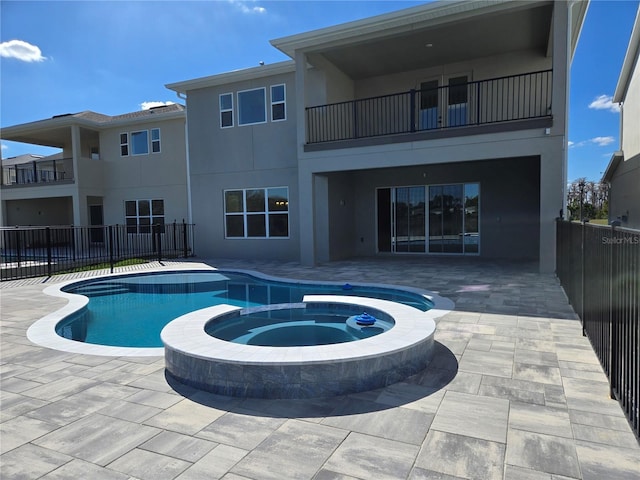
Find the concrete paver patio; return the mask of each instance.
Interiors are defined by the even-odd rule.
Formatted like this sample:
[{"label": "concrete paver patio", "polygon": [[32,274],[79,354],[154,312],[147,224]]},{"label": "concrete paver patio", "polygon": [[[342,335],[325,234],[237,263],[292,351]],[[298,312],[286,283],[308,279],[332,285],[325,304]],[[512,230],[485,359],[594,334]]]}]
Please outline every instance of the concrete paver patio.
[{"label": "concrete paver patio", "polygon": [[[26,337],[26,330],[34,321],[62,307],[67,301],[45,295],[43,289],[72,275],[1,283],[0,477],[10,479],[214,479],[411,479],[515,479],[519,480],[602,479],[640,479],[640,448],[616,401],[609,399],[607,379],[555,276],[537,273],[530,265],[489,263],[475,258],[367,258],[331,263],[312,268],[291,263],[215,260],[204,262],[214,267],[254,270],[281,277],[346,282],[370,282],[411,286],[432,290],[456,302],[455,310],[438,320],[435,357],[428,369],[405,381],[378,390],[340,397],[305,400],[238,399],[201,392],[166,379],[163,357],[105,357],[61,352],[34,345]],[[128,270],[188,268],[190,263],[169,262],[135,267]],[[73,274],[79,278],[100,273]]]}]

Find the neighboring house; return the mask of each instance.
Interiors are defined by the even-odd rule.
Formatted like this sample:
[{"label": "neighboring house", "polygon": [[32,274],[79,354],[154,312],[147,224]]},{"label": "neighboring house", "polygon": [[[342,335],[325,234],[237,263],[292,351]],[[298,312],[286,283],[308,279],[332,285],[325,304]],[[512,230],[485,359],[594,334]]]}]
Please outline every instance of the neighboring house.
[{"label": "neighboring house", "polygon": [[555,219],[565,207],[569,70],[589,2],[478,2],[437,2],[358,21],[274,40],[270,43],[290,57],[290,61],[170,84],[166,87],[187,98],[190,199],[200,255],[297,260],[310,264],[355,256],[406,254],[443,254],[537,260],[542,271],[555,270]]},{"label": "neighboring house", "polygon": [[640,229],[640,64],[640,7],[639,7],[613,100],[620,105],[620,151],[614,153],[603,177],[603,181],[609,183],[610,187],[609,198],[609,222],[619,221],[621,226],[631,228]]},{"label": "neighboring house", "polygon": [[61,115],[48,119],[2,128],[1,139],[60,148],[62,153],[47,157],[25,155],[11,159],[2,159],[1,211],[0,222],[1,226],[28,225],[74,225],[81,226],[115,224],[127,224],[132,232],[145,233],[149,224],[188,220],[185,130],[186,114],[182,105],[174,104],[116,116],[109,116],[87,111],[81,113]]}]

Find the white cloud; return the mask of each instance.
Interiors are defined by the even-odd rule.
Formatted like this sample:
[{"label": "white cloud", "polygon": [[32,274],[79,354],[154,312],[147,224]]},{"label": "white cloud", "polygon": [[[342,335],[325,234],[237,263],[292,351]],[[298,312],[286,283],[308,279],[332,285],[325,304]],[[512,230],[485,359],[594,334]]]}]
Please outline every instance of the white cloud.
[{"label": "white cloud", "polygon": [[579,142],[568,141],[568,147],[571,148],[583,147],[584,145],[594,144],[601,147],[606,146],[612,144],[615,140],[615,138],[611,136],[601,136],[599,137],[595,137],[588,140],[584,140]]},{"label": "white cloud", "polygon": [[605,146],[610,144],[614,142],[614,137],[610,136],[607,136],[603,137],[596,137],[589,140],[599,146]]},{"label": "white cloud", "polygon": [[613,103],[613,97],[609,95],[600,95],[593,100],[589,105],[589,109],[602,110],[607,110],[611,112],[616,113],[620,112],[620,108],[619,104]]},{"label": "white cloud", "polygon": [[176,102],[168,101],[164,102],[160,101],[149,101],[147,102],[142,102],[140,105],[141,110],[147,110],[151,108],[162,106],[165,106],[174,104]]},{"label": "white cloud", "polygon": [[46,58],[42,56],[40,48],[27,42],[20,40],[12,40],[0,43],[0,56],[8,58],[14,58],[21,61],[28,62],[40,62],[45,60]]},{"label": "white cloud", "polygon": [[255,0],[244,1],[238,0],[228,0],[228,2],[237,7],[242,13],[247,14],[262,14],[266,13],[266,8],[259,6],[251,6],[251,3],[255,3]]}]

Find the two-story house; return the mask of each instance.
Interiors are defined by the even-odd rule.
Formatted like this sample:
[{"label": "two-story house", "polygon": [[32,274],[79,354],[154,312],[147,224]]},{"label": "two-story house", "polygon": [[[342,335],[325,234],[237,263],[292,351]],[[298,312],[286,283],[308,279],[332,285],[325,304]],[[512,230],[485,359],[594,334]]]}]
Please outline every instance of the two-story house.
[{"label": "two-story house", "polygon": [[188,156],[193,219],[197,226],[199,253],[206,256],[233,256],[288,259],[310,264],[355,256],[406,254],[466,255],[539,261],[541,271],[553,271],[555,264],[555,219],[565,211],[569,69],[587,8],[587,2],[544,1],[436,2],[371,18],[273,40],[272,44],[290,57],[290,61],[170,84],[169,88],[186,97],[188,117]]},{"label": "two-story house", "polygon": [[185,155],[185,132],[186,114],[183,105],[174,104],[115,116],[110,116],[88,111],[75,114],[58,115],[53,118],[2,128],[1,139],[36,145],[42,145],[62,149],[59,154],[43,158],[23,156],[2,161],[1,209],[0,224],[4,226],[25,225],[66,225],[87,226],[113,224],[127,225],[129,233],[147,233],[151,224],[187,220],[189,215],[187,196],[187,169]]},{"label": "two-story house", "polygon": [[618,221],[622,227],[640,229],[640,64],[640,7],[639,7],[616,89],[612,100],[620,105],[620,150],[614,153],[604,174],[603,181],[608,182],[610,186],[609,199],[609,222]]}]

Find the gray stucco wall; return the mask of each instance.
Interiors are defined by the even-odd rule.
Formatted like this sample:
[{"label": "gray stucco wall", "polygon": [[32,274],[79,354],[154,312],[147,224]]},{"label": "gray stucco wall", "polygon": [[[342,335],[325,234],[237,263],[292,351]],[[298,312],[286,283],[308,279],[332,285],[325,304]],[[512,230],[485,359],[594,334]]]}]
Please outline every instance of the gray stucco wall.
[{"label": "gray stucco wall", "polygon": [[611,187],[609,197],[609,220],[622,220],[621,226],[629,228],[640,229],[640,153],[634,157],[621,161],[614,173],[611,182]]},{"label": "gray stucco wall", "polygon": [[[329,175],[330,207],[330,256],[332,260],[352,256],[366,256],[376,254],[376,188],[382,187],[476,182],[480,184],[480,217],[481,257],[535,260],[539,258],[540,234],[540,161],[537,156],[505,159],[430,165],[392,169],[382,169]],[[345,205],[339,204],[344,199]]]},{"label": "gray stucco wall", "polygon": [[[298,193],[296,121],[294,72],[189,91],[187,103],[189,114],[189,156],[193,220],[196,225],[196,246],[198,255],[203,257],[270,258],[296,261],[299,257]],[[265,188],[270,187],[289,187],[289,238],[225,238],[224,211],[224,189]],[[237,113],[237,91],[266,87],[267,111],[267,123],[239,126]],[[270,86],[285,84],[286,92],[286,120],[272,123],[270,112]],[[232,93],[234,98],[234,126],[230,128],[220,128],[219,94]]]},{"label": "gray stucco wall", "polygon": [[9,226],[17,225],[24,226],[69,225],[73,223],[73,214],[71,197],[59,197],[57,198],[44,198],[34,199],[12,200],[6,201],[6,225]]}]

